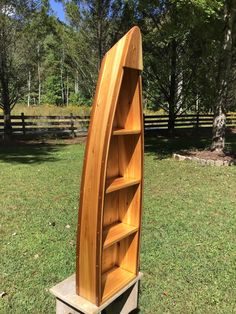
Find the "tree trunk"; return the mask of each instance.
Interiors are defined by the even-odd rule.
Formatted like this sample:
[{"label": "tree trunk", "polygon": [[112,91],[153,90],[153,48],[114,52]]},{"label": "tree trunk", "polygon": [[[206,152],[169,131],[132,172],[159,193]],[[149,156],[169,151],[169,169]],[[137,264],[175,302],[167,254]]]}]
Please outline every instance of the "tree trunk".
[{"label": "tree trunk", "polygon": [[103,8],[102,1],[97,0],[97,31],[98,49],[98,73],[100,68],[102,60],[102,50],[103,32],[103,25],[102,27],[103,19],[103,13],[102,15]]},{"label": "tree trunk", "polygon": [[223,110],[224,106],[218,106],[216,110],[215,111],[213,123],[213,134],[212,145],[211,149],[215,151],[219,151],[219,152],[223,151],[223,150],[225,146],[225,137],[226,119],[226,115],[224,111]]},{"label": "tree trunk", "polygon": [[63,48],[62,53],[60,65],[60,73],[61,71],[60,75],[61,85],[61,91],[62,103],[64,106],[65,102],[65,93],[64,78],[63,73],[64,75],[64,50]]},{"label": "tree trunk", "polygon": [[[39,79],[38,92],[38,103],[40,106],[41,102],[41,80],[39,75]],[[40,76],[40,67],[39,69],[39,72],[38,72]]]},{"label": "tree trunk", "polygon": [[196,93],[195,104],[196,120],[196,131],[200,130],[199,129],[199,119],[200,111],[200,107],[199,103],[200,103],[199,95],[197,94]]},{"label": "tree trunk", "polygon": [[181,70],[180,74],[179,72],[179,77],[180,77],[177,83],[175,84],[177,85],[176,88],[176,109],[179,114],[181,114],[183,110],[183,71]]},{"label": "tree trunk", "polygon": [[236,1],[229,0],[225,2],[224,11],[224,19],[225,23],[224,34],[222,42],[222,46],[221,53],[219,61],[219,67],[217,79],[217,92],[216,103],[214,111],[213,132],[211,149],[215,151],[223,151],[225,147],[225,139],[226,117],[229,88],[230,75],[232,60],[232,56],[233,40],[232,36],[236,36],[232,33],[236,30],[232,28],[235,27],[235,19]]},{"label": "tree trunk", "polygon": [[177,44],[175,40],[173,40],[171,44],[171,67],[170,86],[170,91],[169,108],[169,112],[168,129],[171,134],[173,134],[175,125],[175,117],[176,97],[176,92],[177,88],[176,81],[176,76],[177,56]]},{"label": "tree trunk", "polygon": [[10,106],[4,106],[4,135],[5,139],[9,139],[10,136],[11,138],[12,132],[11,117],[11,113]]},{"label": "tree trunk", "polygon": [[6,61],[5,56],[1,55],[0,56],[0,71],[1,91],[1,95],[3,107],[4,121],[4,135],[5,139],[6,139],[10,137],[12,133],[11,118],[10,114],[11,112],[10,96],[9,89],[9,83],[6,68]]},{"label": "tree trunk", "polygon": [[173,134],[174,133],[175,123],[175,114],[172,109],[171,111],[169,110],[168,126],[168,130],[170,134]]},{"label": "tree trunk", "polygon": [[3,88],[2,91],[3,106],[4,122],[4,135],[5,139],[8,139],[12,134],[11,115],[11,110],[9,92],[8,83],[6,80],[3,85],[2,83]]},{"label": "tree trunk", "polygon": [[66,103],[68,107],[69,104],[69,80],[68,75],[67,73],[67,78],[66,82],[67,86],[66,87]]},{"label": "tree trunk", "polygon": [[28,97],[27,102],[28,108],[30,106],[30,102],[31,92],[31,73],[29,70],[28,81]]},{"label": "tree trunk", "polygon": [[79,90],[79,74],[77,69],[76,71],[75,86],[75,94],[78,94]]},{"label": "tree trunk", "polygon": [[102,59],[102,28],[101,21],[99,21],[98,30],[99,35],[98,40],[98,49],[99,59],[98,72],[99,70],[101,65]]},{"label": "tree trunk", "polygon": [[38,103],[40,106],[41,100],[41,73],[40,60],[39,62],[40,58],[40,48],[39,43],[37,48],[38,54]]}]

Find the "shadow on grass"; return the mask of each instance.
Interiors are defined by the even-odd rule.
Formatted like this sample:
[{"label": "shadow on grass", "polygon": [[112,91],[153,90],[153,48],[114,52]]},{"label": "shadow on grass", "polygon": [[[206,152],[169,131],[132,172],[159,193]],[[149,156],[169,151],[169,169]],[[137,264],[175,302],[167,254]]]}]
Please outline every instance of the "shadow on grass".
[{"label": "shadow on grass", "polygon": [[29,142],[14,141],[7,143],[0,143],[0,160],[9,163],[15,163],[32,164],[46,162],[54,162],[59,160],[55,155],[55,153],[63,149],[65,145],[62,143],[55,144],[38,142]]},{"label": "shadow on grass", "polygon": [[[200,150],[209,149],[211,144],[211,130],[199,130],[198,133],[190,131],[182,131],[178,132],[173,136],[169,136],[167,132],[158,132],[155,134],[145,134],[145,152],[152,155],[155,155],[157,159],[162,159],[169,158],[175,153],[184,151],[189,150]],[[226,151],[236,152],[236,131],[231,130],[227,130],[226,139]]]},{"label": "shadow on grass", "polygon": [[[198,133],[191,131],[179,131],[173,136],[168,136],[167,132],[159,132],[147,134],[145,136],[145,152],[152,155],[155,155],[157,159],[161,159],[170,158],[173,154],[173,153],[190,150],[203,150],[209,148],[211,143],[211,130],[201,129]],[[46,162],[54,162],[59,160],[55,153],[63,149],[67,144],[84,143],[86,140],[72,140],[64,139],[59,142],[54,141],[50,142],[50,141],[43,142],[40,140],[26,141],[17,140],[7,143],[0,142],[0,160],[10,163],[21,163],[30,164]],[[236,129],[228,129],[226,136],[226,151],[236,152]]]}]

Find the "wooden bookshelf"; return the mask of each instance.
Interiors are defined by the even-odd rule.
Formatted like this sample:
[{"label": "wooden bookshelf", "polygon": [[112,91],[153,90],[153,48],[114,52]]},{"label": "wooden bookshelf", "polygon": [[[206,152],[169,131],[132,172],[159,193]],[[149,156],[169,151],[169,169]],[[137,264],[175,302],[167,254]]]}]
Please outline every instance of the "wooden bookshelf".
[{"label": "wooden bookshelf", "polygon": [[77,244],[76,283],[76,293],[99,306],[120,290],[138,275],[139,262],[140,233],[142,202],[143,180],[143,126],[141,74],[142,66],[142,57],[141,36],[138,28],[134,27],[105,55],[100,72],[93,107],[86,148],[81,187]]}]

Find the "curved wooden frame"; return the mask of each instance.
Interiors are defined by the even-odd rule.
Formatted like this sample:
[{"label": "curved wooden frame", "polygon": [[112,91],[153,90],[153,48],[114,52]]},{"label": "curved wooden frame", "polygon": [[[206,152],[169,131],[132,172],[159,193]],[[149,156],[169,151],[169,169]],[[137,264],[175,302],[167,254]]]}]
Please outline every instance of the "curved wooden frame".
[{"label": "curved wooden frame", "polygon": [[[99,75],[93,106],[84,160],[81,186],[77,241],[76,274],[76,290],[78,294],[99,306],[111,296],[136,276],[139,268],[138,262],[142,201],[143,179],[143,129],[141,73],[143,68],[142,59],[141,34],[138,27],[134,27],[114,46],[109,50],[103,59]],[[128,271],[116,267],[119,284],[114,283],[115,288],[109,292],[109,287],[103,288],[111,271],[104,272],[104,264],[114,264],[114,253],[117,259],[117,251],[122,252],[123,260],[132,259],[132,269],[131,273],[128,265]],[[127,208],[132,207],[130,214],[123,213],[123,220],[108,216],[121,215],[112,213],[110,208],[119,205],[124,207],[120,211],[128,210]],[[117,147],[126,151],[123,156],[118,156]],[[122,189],[133,189],[130,196]],[[127,245],[123,239],[132,236]],[[127,251],[130,246],[134,247],[128,255]],[[111,237],[109,241],[105,239],[109,233]],[[108,226],[104,223],[105,215],[107,221]],[[123,190],[116,195],[114,191]],[[128,224],[133,219],[136,223]],[[106,295],[104,295],[104,289],[107,289]],[[120,197],[123,192],[124,200]],[[120,224],[115,224],[116,219]],[[110,209],[110,213],[104,214]],[[106,258],[104,252],[106,248]]]}]

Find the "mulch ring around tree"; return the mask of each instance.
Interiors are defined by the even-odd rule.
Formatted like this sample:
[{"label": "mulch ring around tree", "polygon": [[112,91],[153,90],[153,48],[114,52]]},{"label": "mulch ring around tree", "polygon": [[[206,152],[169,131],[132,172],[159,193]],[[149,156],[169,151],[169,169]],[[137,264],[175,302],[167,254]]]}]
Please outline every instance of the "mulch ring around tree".
[{"label": "mulch ring around tree", "polygon": [[190,150],[186,151],[182,151],[178,153],[173,154],[173,158],[180,161],[186,160],[184,161],[193,161],[199,163],[203,165],[226,166],[229,166],[236,165],[236,153],[228,152],[217,152],[209,150]]}]

